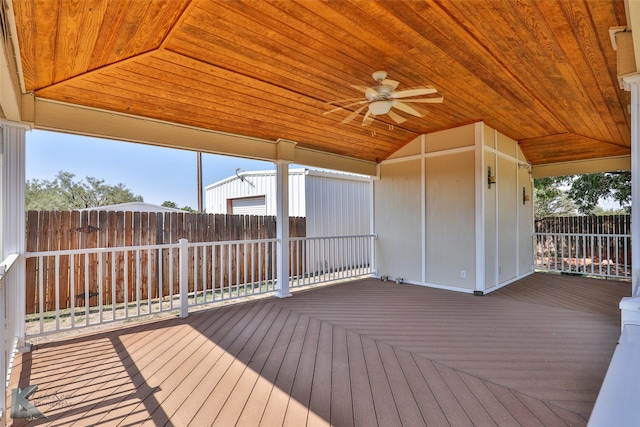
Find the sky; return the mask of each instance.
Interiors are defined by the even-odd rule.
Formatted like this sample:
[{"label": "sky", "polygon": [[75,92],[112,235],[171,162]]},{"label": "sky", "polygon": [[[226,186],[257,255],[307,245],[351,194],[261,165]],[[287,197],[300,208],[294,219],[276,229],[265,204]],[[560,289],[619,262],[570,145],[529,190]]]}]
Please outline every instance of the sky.
[{"label": "sky", "polygon": [[[145,202],[160,205],[166,201],[173,201],[180,207],[188,206],[197,210],[197,152],[118,141],[37,130],[33,130],[26,133],[26,179],[53,180],[59,171],[69,172],[75,175],[75,181],[82,181],[88,176],[102,180],[108,185],[124,184],[133,194],[142,196]],[[237,167],[247,171],[275,169],[275,163],[202,153],[203,188],[209,185],[234,175]]]}]

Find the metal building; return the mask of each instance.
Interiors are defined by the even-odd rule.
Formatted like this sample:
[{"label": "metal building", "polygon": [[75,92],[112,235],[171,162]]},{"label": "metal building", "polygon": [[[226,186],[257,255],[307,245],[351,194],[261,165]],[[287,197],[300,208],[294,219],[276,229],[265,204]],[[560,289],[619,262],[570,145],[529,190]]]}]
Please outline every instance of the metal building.
[{"label": "metal building", "polygon": [[[307,237],[356,235],[371,233],[372,193],[372,178],[361,175],[301,168],[289,170],[289,216],[307,217]],[[206,213],[214,213],[254,215],[276,215],[276,170],[265,171],[238,171],[235,175],[205,187]]]}]

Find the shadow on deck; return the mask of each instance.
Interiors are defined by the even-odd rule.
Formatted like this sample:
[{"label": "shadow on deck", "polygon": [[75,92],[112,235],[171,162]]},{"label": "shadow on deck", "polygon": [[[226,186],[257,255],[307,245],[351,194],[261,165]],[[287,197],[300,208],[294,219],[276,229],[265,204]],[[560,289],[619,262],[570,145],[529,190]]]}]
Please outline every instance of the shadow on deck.
[{"label": "shadow on deck", "polygon": [[312,425],[361,426],[474,425],[586,425],[620,332],[618,300],[630,294],[630,283],[537,273],[484,297],[368,279],[301,292],[286,300],[272,298],[193,313],[186,319],[172,318],[41,344],[30,353],[17,356],[9,388],[38,384],[38,390],[30,399],[47,419],[13,420],[13,425],[190,425],[251,426]]}]

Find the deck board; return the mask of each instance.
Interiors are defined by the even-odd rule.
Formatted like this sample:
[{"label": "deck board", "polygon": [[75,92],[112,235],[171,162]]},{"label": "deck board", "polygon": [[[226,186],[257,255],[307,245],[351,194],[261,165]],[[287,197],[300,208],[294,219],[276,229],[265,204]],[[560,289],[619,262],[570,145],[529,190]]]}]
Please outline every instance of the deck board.
[{"label": "deck board", "polygon": [[375,409],[370,385],[365,362],[365,358],[360,335],[347,331],[347,345],[349,356],[349,373],[353,396],[358,396],[353,401],[353,419],[355,427],[376,426],[378,421],[375,416]]},{"label": "deck board", "polygon": [[327,322],[321,322],[318,340],[318,351],[315,362],[315,372],[312,383],[308,419],[310,426],[319,426],[326,425],[330,422],[331,416],[331,402],[326,397],[331,395],[331,375],[332,351],[333,329],[332,325]]},{"label": "deck board", "polygon": [[353,418],[351,389],[349,360],[347,339],[346,332],[343,328],[337,327],[333,328],[332,358],[333,362],[331,372],[332,383],[330,400],[331,402],[331,424],[348,427],[353,426]]},{"label": "deck board", "polygon": [[398,285],[367,279],[301,292],[288,299],[269,298],[192,313],[185,319],[171,318],[144,322],[76,337],[64,336],[36,346],[31,353],[17,355],[9,387],[38,384],[39,390],[32,399],[48,418],[37,420],[13,420],[12,425],[64,425],[263,426],[514,425],[586,425],[619,335],[619,299],[630,292],[630,284],[568,276],[535,274],[483,297],[410,285]]}]

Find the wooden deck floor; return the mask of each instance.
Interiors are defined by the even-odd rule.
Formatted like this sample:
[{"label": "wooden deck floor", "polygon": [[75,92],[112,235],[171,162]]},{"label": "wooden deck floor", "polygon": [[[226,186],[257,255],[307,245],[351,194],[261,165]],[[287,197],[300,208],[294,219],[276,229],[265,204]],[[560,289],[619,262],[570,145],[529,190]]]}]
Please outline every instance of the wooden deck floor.
[{"label": "wooden deck floor", "polygon": [[39,389],[30,399],[48,418],[33,420],[13,420],[13,425],[91,426],[132,425],[183,426],[305,426],[327,425],[344,426],[456,426],[527,425],[552,426],[585,425],[603,379],[619,333],[619,300],[630,293],[629,283],[537,274],[483,297],[367,279],[304,292],[283,300],[272,298],[194,313],[186,319],[172,318],[39,345],[33,352],[18,356],[9,389],[37,384]]}]

